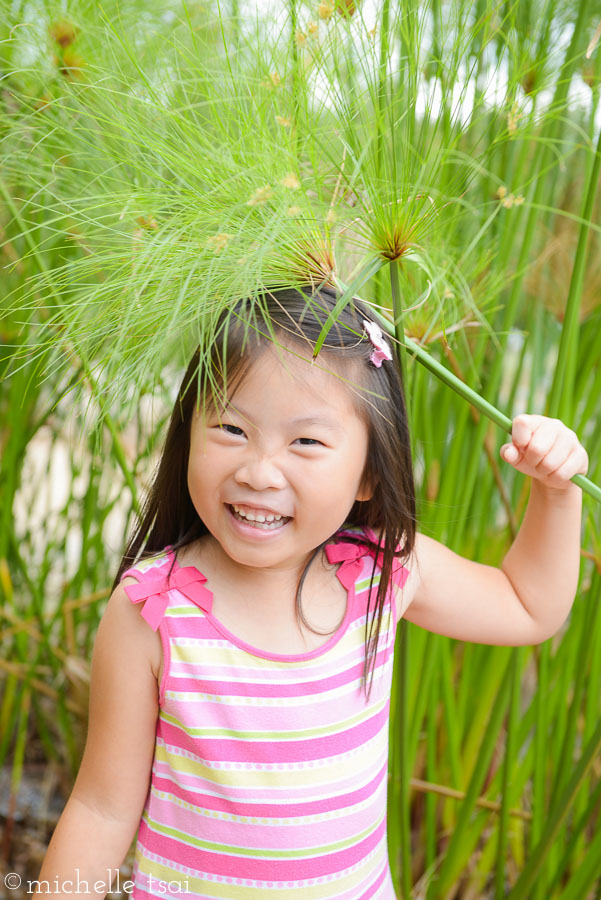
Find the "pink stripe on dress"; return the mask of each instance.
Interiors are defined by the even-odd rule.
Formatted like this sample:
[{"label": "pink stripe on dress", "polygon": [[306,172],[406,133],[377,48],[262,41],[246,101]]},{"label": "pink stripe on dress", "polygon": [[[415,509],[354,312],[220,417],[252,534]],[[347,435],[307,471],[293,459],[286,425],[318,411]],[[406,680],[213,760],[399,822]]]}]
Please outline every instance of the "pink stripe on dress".
[{"label": "pink stripe on dress", "polygon": [[[382,821],[368,837],[341,851],[336,850],[319,855],[312,855],[308,852],[300,858],[287,857],[283,858],[258,858],[248,855],[239,855],[233,845],[229,851],[226,847],[220,852],[207,851],[151,830],[144,819],[140,826],[139,835],[148,851],[167,856],[176,864],[219,875],[237,875],[241,877],[264,881],[299,880],[307,878],[310,871],[312,878],[341,871],[354,865],[375,848],[386,834],[386,821]],[[280,826],[274,829],[272,846],[263,852],[274,852],[286,841],[285,828]],[[208,834],[205,840],[212,840]]]},{"label": "pink stripe on dress", "polygon": [[[158,776],[154,781],[153,787],[158,791],[172,794],[185,802],[192,803],[208,811],[215,810],[243,817],[272,816],[274,809],[273,804],[264,803],[234,802],[223,797],[210,796],[201,790],[195,791],[181,786]],[[340,794],[333,798],[303,801],[300,800],[294,803],[278,803],[277,807],[278,817],[293,817],[315,815],[337,809],[342,809],[365,802],[380,788],[387,775],[387,766],[381,769],[370,781],[357,790]]]}]

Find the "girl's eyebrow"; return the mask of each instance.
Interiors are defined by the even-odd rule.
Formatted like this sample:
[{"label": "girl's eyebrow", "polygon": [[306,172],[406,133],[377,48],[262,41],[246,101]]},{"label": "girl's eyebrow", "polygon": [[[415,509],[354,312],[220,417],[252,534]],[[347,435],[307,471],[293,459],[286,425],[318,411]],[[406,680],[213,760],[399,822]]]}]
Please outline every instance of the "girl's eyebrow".
[{"label": "girl's eyebrow", "polygon": [[[322,415],[316,413],[312,413],[307,415],[290,419],[284,424],[292,426],[301,426],[316,425],[332,431],[340,432],[340,427],[337,421]],[[248,413],[243,409],[232,404],[227,404],[224,411],[230,408],[242,416],[248,421],[252,421]]]},{"label": "girl's eyebrow", "polygon": [[316,425],[335,431],[340,431],[340,428],[337,422],[329,418],[317,415],[311,415],[307,416],[299,417],[289,420],[288,424],[297,426]]}]

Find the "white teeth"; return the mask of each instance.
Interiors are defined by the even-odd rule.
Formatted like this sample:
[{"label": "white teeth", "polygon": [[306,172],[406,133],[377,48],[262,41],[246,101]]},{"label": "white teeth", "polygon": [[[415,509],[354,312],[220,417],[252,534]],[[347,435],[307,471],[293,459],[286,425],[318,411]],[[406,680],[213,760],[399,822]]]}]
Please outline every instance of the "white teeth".
[{"label": "white teeth", "polygon": [[255,514],[251,511],[246,512],[242,510],[234,504],[232,504],[235,511],[240,515],[250,521],[255,521],[259,523],[278,521],[282,519],[282,515],[269,513],[266,515],[259,513]]},{"label": "white teeth", "polygon": [[266,515],[259,513],[255,514],[251,512],[246,512],[242,510],[234,504],[230,504],[239,517],[249,522],[255,523],[253,527],[265,530],[273,530],[281,526],[281,520],[288,518],[279,514],[275,514],[269,513]]}]

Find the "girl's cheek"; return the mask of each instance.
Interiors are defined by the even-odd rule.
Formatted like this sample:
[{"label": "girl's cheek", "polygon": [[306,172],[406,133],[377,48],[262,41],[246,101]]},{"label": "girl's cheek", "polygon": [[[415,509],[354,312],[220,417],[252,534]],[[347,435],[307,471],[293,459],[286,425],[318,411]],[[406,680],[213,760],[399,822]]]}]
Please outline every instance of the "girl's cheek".
[{"label": "girl's cheek", "polygon": [[192,442],[190,449],[190,464],[194,465],[198,465],[198,460],[207,457],[211,449],[209,442],[205,439],[198,439]]}]

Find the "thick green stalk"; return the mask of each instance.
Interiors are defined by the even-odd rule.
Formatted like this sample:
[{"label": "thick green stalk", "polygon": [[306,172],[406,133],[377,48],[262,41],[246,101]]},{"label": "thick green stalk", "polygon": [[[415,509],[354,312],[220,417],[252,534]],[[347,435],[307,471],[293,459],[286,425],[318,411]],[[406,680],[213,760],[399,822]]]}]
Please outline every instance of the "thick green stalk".
[{"label": "thick green stalk", "polygon": [[[399,344],[399,350],[402,351],[405,347],[405,337],[403,321],[403,313],[399,281],[399,275],[398,271],[399,261],[393,260],[389,265],[391,288],[394,322],[395,335]],[[405,354],[399,351],[398,356],[401,371],[403,387],[407,390],[406,371],[404,358]]]},{"label": "thick green stalk", "polygon": [[[438,678],[432,678],[430,687],[428,708],[429,712],[426,722],[426,772],[427,778],[430,782],[437,783],[439,778],[437,762],[438,740],[438,726],[439,694],[440,683]],[[425,799],[425,866],[428,871],[435,865],[437,844],[436,834],[437,830],[436,813],[438,804],[436,796],[432,794],[428,794]],[[440,644],[435,643],[435,658],[428,657],[428,668],[433,669],[437,668],[436,649]]]},{"label": "thick green stalk", "polygon": [[[601,617],[597,617],[594,633],[591,638],[591,661],[588,673],[587,689],[584,701],[584,723],[580,739],[583,743],[589,739],[598,715],[598,711],[601,707]],[[594,776],[586,781],[578,801],[575,806],[576,815],[586,807],[593,792],[600,783]],[[589,590],[598,596],[601,591],[600,582],[601,576],[597,569],[594,569]],[[583,852],[586,846],[586,841],[581,841],[585,846],[579,846],[579,851]]]},{"label": "thick green stalk", "polygon": [[599,601],[601,597],[589,590],[586,603],[585,614],[580,633],[580,644],[577,648],[576,663],[573,668],[574,674],[571,686],[571,700],[566,725],[561,731],[563,735],[562,745],[558,760],[555,783],[552,792],[552,796],[559,797],[568,776],[573,756],[573,750],[577,735],[582,704],[588,682],[587,672],[589,659],[591,651],[591,641],[596,629],[596,621],[600,610]]},{"label": "thick green stalk", "polygon": [[[434,374],[466,400],[511,435],[512,420],[497,409],[430,355],[420,346],[404,335],[404,345],[407,351]],[[601,501],[601,488],[582,475],[576,474],[571,480],[596,500]],[[396,336],[396,327],[385,317],[373,308],[371,314],[391,336]]]},{"label": "thick green stalk", "polygon": [[466,721],[458,716],[457,705],[453,688],[455,680],[452,664],[451,643],[450,639],[440,639],[433,636],[433,640],[438,640],[440,647],[440,658],[441,690],[445,731],[447,739],[447,749],[448,763],[453,785],[461,785],[461,768],[460,755],[461,733],[461,721]]},{"label": "thick green stalk", "polygon": [[506,861],[508,845],[509,815],[511,799],[511,778],[515,767],[517,747],[516,733],[519,717],[520,683],[524,650],[520,646],[513,649],[510,663],[511,675],[511,692],[505,744],[505,756],[503,764],[503,774],[501,808],[497,827],[498,835],[498,841],[495,880],[495,900],[503,900],[505,895],[506,871]]},{"label": "thick green stalk", "polygon": [[9,542],[13,529],[14,501],[22,476],[22,469],[25,459],[25,452],[31,435],[39,390],[35,392],[27,386],[29,373],[22,367],[10,380],[6,394],[7,410],[19,409],[19,414],[7,429],[7,432],[2,444],[2,454],[0,460],[0,482],[3,500],[0,512],[0,559],[9,560]]},{"label": "thick green stalk", "polygon": [[601,169],[601,128],[600,130],[582,211],[582,218],[562,328],[557,361],[550,393],[551,401],[558,411],[551,414],[566,418],[566,404],[572,405],[573,389],[578,358],[578,338],[581,301],[590,232],[591,221]]},{"label": "thick green stalk", "polygon": [[16,675],[11,674],[3,674],[3,695],[0,704],[0,766],[4,767],[7,752],[12,743],[13,734],[20,708],[19,681]]},{"label": "thick green stalk", "polygon": [[[548,757],[549,725],[551,718],[549,707],[549,687],[550,645],[548,641],[540,647],[537,662],[537,690],[534,701],[535,726],[534,735],[534,762],[532,776],[532,798],[533,817],[529,843],[531,851],[539,842],[542,836],[546,820],[546,804],[545,800],[548,769]],[[544,884],[541,878],[541,883],[535,886],[535,890],[544,895]]]},{"label": "thick green stalk", "polygon": [[469,713],[462,723],[464,727],[462,757],[464,771],[471,772],[477,763],[481,748],[481,736],[486,729],[491,707],[495,701],[495,697],[499,689],[500,676],[504,669],[504,663],[508,655],[508,650],[504,647],[475,645],[469,647],[468,652],[475,657],[472,669],[472,682],[469,688],[470,692]]},{"label": "thick green stalk", "polygon": [[[11,796],[16,798],[19,788],[21,782],[25,751],[27,745],[28,725],[30,714],[32,689],[29,680],[29,675],[25,681],[20,699],[19,707],[20,713],[18,726],[15,739],[15,745],[12,765],[10,791]],[[8,804],[10,809],[11,797]]]},{"label": "thick green stalk", "polygon": [[[431,710],[428,700],[437,667],[438,651],[440,644],[432,634],[421,629],[414,629],[410,628],[412,635],[413,666],[409,673],[411,690],[408,696],[408,706],[410,714],[406,725],[409,769],[411,773],[418,752],[419,742],[426,724],[426,720]],[[423,664],[423,659],[429,659],[429,664],[424,671]]]}]

